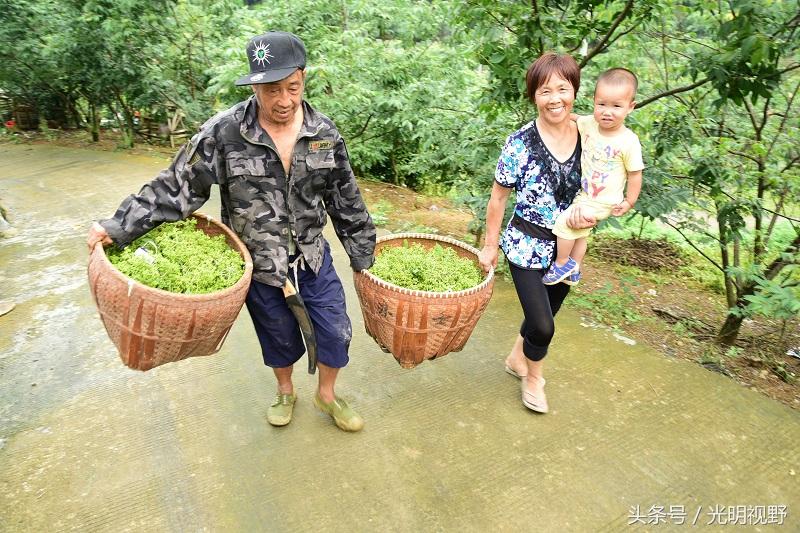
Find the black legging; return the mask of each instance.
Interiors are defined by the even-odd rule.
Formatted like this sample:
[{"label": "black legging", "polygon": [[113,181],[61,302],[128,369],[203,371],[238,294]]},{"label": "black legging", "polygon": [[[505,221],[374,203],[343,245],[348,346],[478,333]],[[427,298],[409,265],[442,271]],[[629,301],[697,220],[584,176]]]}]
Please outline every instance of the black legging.
[{"label": "black legging", "polygon": [[546,356],[549,345],[555,332],[554,323],[554,318],[569,291],[570,286],[564,283],[560,283],[553,285],[544,285],[542,281],[544,270],[529,270],[518,267],[509,262],[510,270],[523,311],[524,317],[520,330],[520,335],[524,338],[523,348],[524,356],[533,361],[540,361]]}]

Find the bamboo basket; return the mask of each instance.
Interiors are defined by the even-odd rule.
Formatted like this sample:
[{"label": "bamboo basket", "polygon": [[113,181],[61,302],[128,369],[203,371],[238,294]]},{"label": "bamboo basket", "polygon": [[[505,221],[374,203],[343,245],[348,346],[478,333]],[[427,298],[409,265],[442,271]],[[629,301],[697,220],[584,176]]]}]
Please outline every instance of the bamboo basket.
[{"label": "bamboo basket", "polygon": [[[494,271],[490,271],[479,285],[462,291],[446,293],[412,290],[383,281],[366,270],[354,273],[355,287],[359,300],[367,332],[385,352],[391,353],[403,368],[412,368],[426,360],[436,358],[462,349],[490,300],[494,283]],[[455,239],[435,235],[414,233],[402,233],[382,237],[377,240],[376,255],[383,247],[417,243],[429,250],[437,244],[451,248],[460,256],[473,260],[478,267],[478,250]]]},{"label": "bamboo basket", "polygon": [[110,263],[101,244],[96,245],[90,254],[88,272],[90,289],[106,331],[118,350],[121,359],[130,368],[145,371],[160,365],[190,357],[210,355],[218,352],[244,303],[251,280],[253,267],[251,256],[242,241],[226,226],[206,215],[197,213],[191,216],[197,219],[197,228],[212,236],[223,234],[229,245],[241,255],[245,262],[245,273],[233,286],[208,294],[178,294],[146,286],[125,276]]},{"label": "bamboo basket", "polygon": [[22,104],[18,104],[14,109],[13,114],[17,127],[21,130],[38,130],[40,118],[37,108],[33,106]]}]

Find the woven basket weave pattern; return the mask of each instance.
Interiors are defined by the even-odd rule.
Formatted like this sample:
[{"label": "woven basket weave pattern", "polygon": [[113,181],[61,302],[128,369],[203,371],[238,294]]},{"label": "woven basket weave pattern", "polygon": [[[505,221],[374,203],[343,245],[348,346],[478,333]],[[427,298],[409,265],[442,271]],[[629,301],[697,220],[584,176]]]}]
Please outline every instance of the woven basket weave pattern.
[{"label": "woven basket weave pattern", "polygon": [[[462,291],[450,293],[440,293],[407,289],[386,282],[365,271],[354,273],[354,281],[367,331],[384,351],[392,353],[400,365],[405,368],[412,368],[425,361],[462,349],[491,298],[495,275],[491,271],[478,286]],[[477,266],[477,250],[457,240],[434,235],[410,233],[391,235],[377,239],[376,254],[385,246],[402,246],[406,242],[413,244],[417,243],[429,249],[437,244],[451,248],[460,256],[473,260]]]},{"label": "woven basket weave pattern", "polygon": [[232,248],[239,252],[245,262],[245,273],[232,287],[212,293],[196,295],[176,294],[142,285],[123,275],[111,264],[101,246],[96,246],[90,256],[88,271],[90,288],[104,325],[125,364],[133,369],[147,370],[163,364],[195,356],[211,355],[218,351],[244,303],[252,275],[252,260],[245,246],[232,231],[220,223],[204,215],[196,214],[197,228],[212,236],[222,234]]}]

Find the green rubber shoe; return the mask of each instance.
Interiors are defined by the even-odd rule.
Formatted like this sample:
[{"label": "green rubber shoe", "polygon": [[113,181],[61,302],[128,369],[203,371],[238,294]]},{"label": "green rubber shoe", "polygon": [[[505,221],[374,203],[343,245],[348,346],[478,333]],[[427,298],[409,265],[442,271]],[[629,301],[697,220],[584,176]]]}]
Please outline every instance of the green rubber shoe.
[{"label": "green rubber shoe", "polygon": [[317,391],[314,398],[314,405],[321,411],[331,416],[338,427],[344,431],[355,432],[360,431],[364,425],[364,419],[342,399],[337,397],[329,403],[324,402]]},{"label": "green rubber shoe", "polygon": [[277,393],[274,400],[268,409],[267,414],[267,419],[270,424],[274,426],[284,426],[289,424],[292,420],[293,408],[296,401],[296,394],[283,394]]}]

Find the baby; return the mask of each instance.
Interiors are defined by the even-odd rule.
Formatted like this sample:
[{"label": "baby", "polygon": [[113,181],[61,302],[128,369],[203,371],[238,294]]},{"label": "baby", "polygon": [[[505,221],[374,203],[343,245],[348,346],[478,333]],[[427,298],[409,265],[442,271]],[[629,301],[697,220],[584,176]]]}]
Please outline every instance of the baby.
[{"label": "baby", "polygon": [[635,98],[638,82],[634,73],[624,68],[613,68],[602,73],[596,82],[593,115],[576,117],[582,145],[581,165],[582,169],[582,189],[575,198],[571,206],[561,213],[554,224],[553,231],[557,238],[557,252],[555,260],[542,278],[545,285],[554,285],[562,281],[573,286],[580,280],[580,268],[587,249],[586,239],[592,228],[572,230],[566,223],[573,209],[578,205],[584,215],[592,215],[599,221],[612,216],[622,216],[631,209],[637,200],[641,189],[643,164],[640,143],[637,135],[625,126],[624,120],[635,107]]}]

